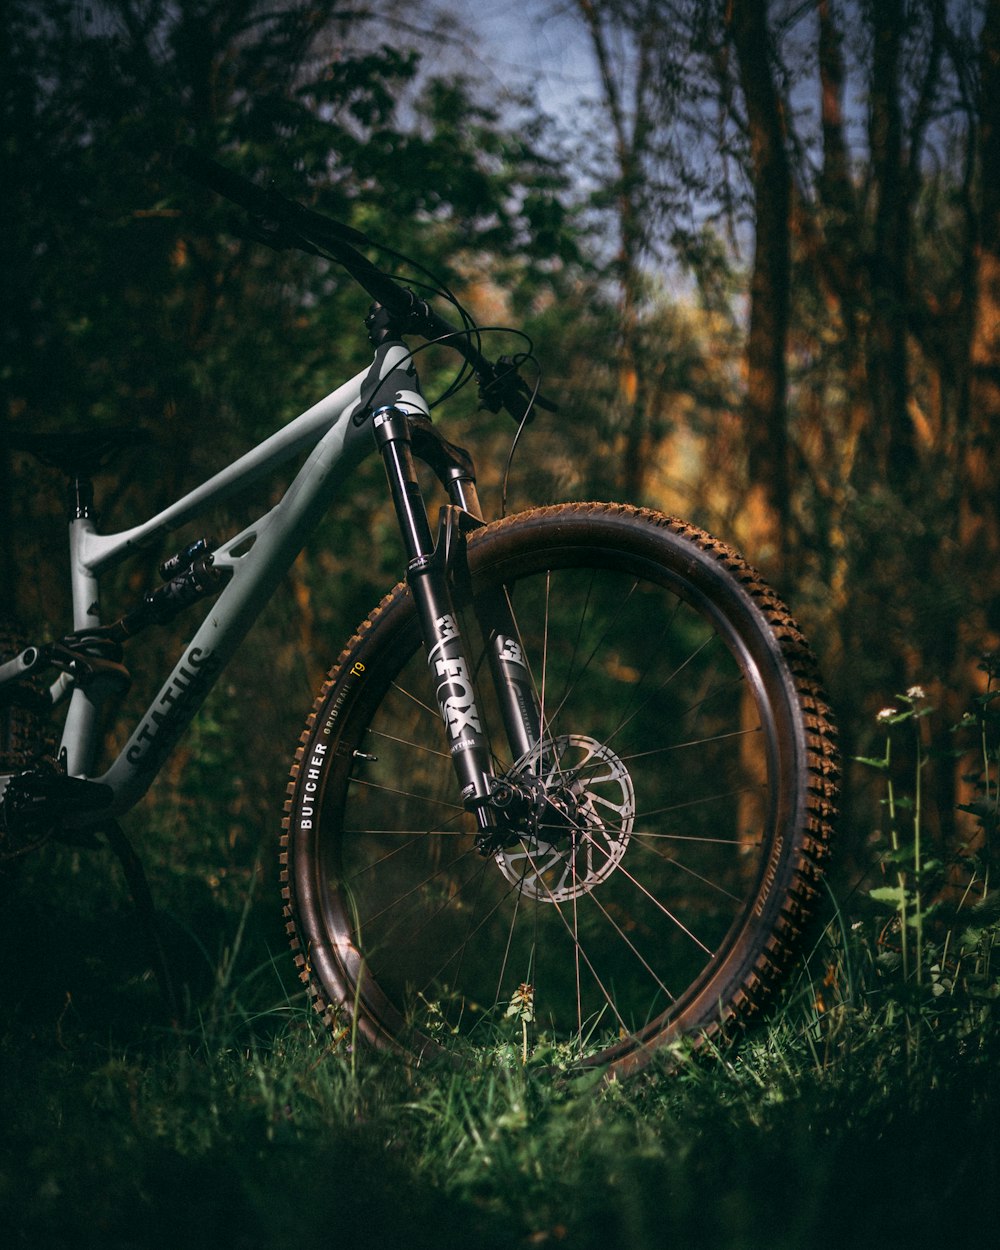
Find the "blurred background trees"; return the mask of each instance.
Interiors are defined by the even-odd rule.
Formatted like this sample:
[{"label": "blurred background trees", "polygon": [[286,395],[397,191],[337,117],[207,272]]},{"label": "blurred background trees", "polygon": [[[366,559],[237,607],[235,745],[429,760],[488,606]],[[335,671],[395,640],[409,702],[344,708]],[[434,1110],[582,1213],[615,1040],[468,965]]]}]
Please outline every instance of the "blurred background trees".
[{"label": "blurred background trees", "polygon": [[[464,6],[379,4],[350,13],[331,2],[250,4],[227,0],[8,0],[0,56],[6,298],[0,357],[4,425],[144,424],[155,449],[131,454],[100,484],[106,524],[121,525],[196,481],[364,363],[363,298],[332,268],[308,258],[271,252],[240,237],[225,207],[181,178],[169,163],[174,145],[187,142],[386,241],[447,279],[485,324],[516,324],[531,334],[562,415],[536,421],[515,472],[511,506],[561,497],[622,497],[680,513],[739,545],[791,601],[819,652],[851,754],[865,752],[876,708],[915,682],[956,715],[976,687],[975,658],[1000,632],[1000,519],[997,515],[1000,293],[1000,0],[708,0],[574,0],[557,13],[574,28],[594,88],[569,118],[546,118],[529,95],[501,94],[428,62],[443,33],[460,42]],[[239,717],[246,766],[192,738],[179,759],[208,772],[197,786],[224,795],[229,840],[254,845],[273,830],[282,774],[313,684],[339,643],[399,570],[377,462],[351,501],[365,528],[336,512],[246,649],[241,666],[210,708],[224,744],[227,718]],[[58,482],[26,459],[0,454],[1,575],[6,599],[36,628],[65,618],[59,585],[34,570],[62,544]],[[451,438],[477,438],[500,458],[511,431],[464,394],[448,423]],[[846,839],[856,850],[876,812],[850,788]],[[253,678],[264,662],[289,685],[279,708]],[[125,571],[108,604],[145,590],[149,568]],[[938,808],[947,833],[957,779],[938,769]],[[444,356],[428,365],[431,395],[446,387],[452,367]],[[538,0],[524,22],[557,16]],[[500,473],[482,460],[488,493]]]},{"label": "blurred background trees", "polygon": [[[731,319],[722,354],[705,325],[698,337],[718,403],[696,403],[698,417],[683,412],[694,388],[663,397],[643,428],[670,474],[670,450],[699,443],[685,486],[708,527],[736,537],[798,609],[818,645],[841,717],[848,756],[864,745],[876,708],[894,693],[919,682],[955,717],[977,687],[976,655],[994,645],[1000,620],[996,449],[998,316],[996,276],[998,4],[973,2],[811,3],[578,2],[576,7],[595,49],[614,152],[605,167],[619,229],[620,334],[639,334],[632,266],[636,215],[648,226],[639,267],[648,276],[669,257],[694,283],[686,310]],[[949,829],[957,779],[943,766],[935,773],[942,824]],[[656,503],[674,506],[663,483],[649,481]],[[629,130],[620,124],[621,100],[629,89]]]}]

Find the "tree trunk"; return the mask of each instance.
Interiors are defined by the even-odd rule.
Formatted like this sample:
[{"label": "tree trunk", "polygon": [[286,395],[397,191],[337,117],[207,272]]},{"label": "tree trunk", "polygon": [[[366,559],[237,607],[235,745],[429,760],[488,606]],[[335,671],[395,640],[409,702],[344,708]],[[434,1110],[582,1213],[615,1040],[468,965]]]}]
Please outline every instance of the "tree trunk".
[{"label": "tree trunk", "polygon": [[984,611],[981,627],[993,637],[981,639],[984,645],[996,645],[1000,631],[1000,521],[997,501],[1000,494],[1000,455],[997,450],[997,432],[1000,427],[1000,188],[995,172],[1000,166],[1000,0],[989,0],[981,42],[979,116],[979,165],[981,182],[978,243],[975,260],[975,318],[970,351],[970,426],[966,446],[965,476],[966,486],[962,537],[968,560],[983,571]]},{"label": "tree trunk", "polygon": [[870,393],[874,423],[873,440],[878,453],[878,469],[888,483],[905,497],[912,488],[916,459],[911,420],[908,414],[907,324],[909,301],[906,267],[909,245],[908,177],[904,152],[900,73],[900,60],[904,22],[903,0],[881,0],[870,9],[874,42],[869,137],[876,200],[873,247],[870,263],[871,299],[871,326],[868,357]]},{"label": "tree trunk", "polygon": [[746,433],[750,482],[749,507],[756,558],[777,569],[783,564],[787,549],[789,522],[789,482],[785,360],[790,314],[790,215],[792,199],[791,167],[786,149],[783,102],[773,77],[766,0],[741,0],[729,6],[729,31],[736,53],[740,83],[745,98],[751,149],[751,172],[755,211],[755,246],[747,359]]},{"label": "tree trunk", "polygon": [[[619,290],[618,397],[616,408],[616,458],[620,463],[616,486],[630,502],[641,502],[648,478],[657,437],[657,391],[654,379],[656,371],[649,358],[644,340],[644,262],[648,257],[653,229],[649,190],[651,147],[657,129],[652,112],[656,77],[662,74],[662,49],[667,38],[661,0],[645,0],[638,6],[599,4],[592,0],[576,0],[576,6],[586,27],[601,80],[604,105],[613,138],[615,206],[618,243],[614,271]],[[622,38],[630,50],[624,59],[616,56],[616,35]]]}]

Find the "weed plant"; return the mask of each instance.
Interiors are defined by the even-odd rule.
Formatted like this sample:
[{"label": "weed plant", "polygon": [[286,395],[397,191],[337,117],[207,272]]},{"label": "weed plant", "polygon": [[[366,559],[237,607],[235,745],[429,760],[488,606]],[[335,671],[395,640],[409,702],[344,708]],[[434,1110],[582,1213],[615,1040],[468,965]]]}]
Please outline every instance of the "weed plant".
[{"label": "weed plant", "polygon": [[[227,876],[247,885],[237,906],[210,889],[191,914],[191,880],[168,903],[170,947],[183,982],[184,1018],[166,1023],[120,889],[98,861],[61,847],[26,868],[24,887],[9,894],[2,911],[4,1024],[0,1030],[0,1226],[8,1246],[291,1248],[320,1246],[685,1248],[711,1250],[990,1245],[998,1154],[1000,968],[995,955],[1000,914],[990,876],[998,793],[993,671],[973,713],[940,742],[923,692],[911,688],[877,723],[885,748],[867,760],[884,787],[884,816],[867,881],[832,887],[825,925],[811,935],[806,957],[764,1026],[727,1051],[679,1043],[633,1082],[606,1085],[597,1074],[559,1070],[534,1046],[530,1002],[500,1020],[495,1046],[460,1071],[418,1068],[320,1031],[288,969],[281,931],[252,845]],[[969,786],[966,839],[946,855],[928,832],[926,770],[951,761]]]}]

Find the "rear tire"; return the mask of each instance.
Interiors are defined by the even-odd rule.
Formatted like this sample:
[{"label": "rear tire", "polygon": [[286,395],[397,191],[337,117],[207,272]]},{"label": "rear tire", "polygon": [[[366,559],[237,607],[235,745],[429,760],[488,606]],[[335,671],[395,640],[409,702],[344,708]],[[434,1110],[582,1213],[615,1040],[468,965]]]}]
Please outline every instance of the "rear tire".
[{"label": "rear tire", "polygon": [[837,775],[835,732],[808,646],[784,606],[736,553],[700,530],[654,512],[615,505],[575,504],[535,510],[489,525],[468,537],[468,560],[473,596],[504,586],[547,727],[544,765],[511,758],[498,720],[473,612],[463,613],[467,656],[479,682],[477,700],[499,777],[539,773],[575,806],[576,829],[528,834],[485,859],[475,848],[474,823],[461,806],[407,588],[399,585],[359,628],[319,693],[293,763],[283,836],[283,883],[288,930],[303,979],[326,1022],[415,1056],[431,1056],[527,1036],[557,1061],[604,1065],[625,1076],[674,1036],[729,1034],[760,1011],[794,957],[828,851]]}]

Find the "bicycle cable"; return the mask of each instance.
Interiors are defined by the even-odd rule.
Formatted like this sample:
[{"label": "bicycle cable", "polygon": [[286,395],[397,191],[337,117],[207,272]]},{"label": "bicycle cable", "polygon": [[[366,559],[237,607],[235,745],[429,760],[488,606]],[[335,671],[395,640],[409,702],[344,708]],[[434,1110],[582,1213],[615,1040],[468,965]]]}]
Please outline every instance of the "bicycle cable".
[{"label": "bicycle cable", "polygon": [[[431,404],[434,408],[462,389],[474,375],[478,380],[481,405],[495,413],[504,407],[518,424],[507,458],[503,479],[503,508],[513,457],[524,429],[538,406],[554,410],[558,407],[540,395],[541,372],[529,335],[512,327],[480,327],[446,284],[426,266],[357,230],[284,197],[272,187],[265,190],[190,148],[176,148],[173,159],[182,171],[250,213],[251,237],[279,250],[290,245],[340,265],[376,301],[395,315],[411,321],[413,331],[425,337],[425,343],[402,358],[408,360],[429,345],[452,342],[464,360],[453,380]],[[356,248],[370,247],[429,279],[409,278],[414,285],[446,301],[456,310],[464,326],[456,330],[417,295],[376,266]],[[494,365],[482,352],[482,334],[501,331],[521,337],[528,350],[512,357],[500,357]],[[521,379],[517,370],[530,359],[538,369],[533,386]]]},{"label": "bicycle cable", "polygon": [[[401,278],[419,291],[442,299],[452,307],[461,320],[463,329],[455,331],[455,337],[467,337],[478,353],[482,355],[482,330],[451,289],[423,264],[390,247],[372,240],[370,246],[374,249],[411,268],[424,275],[427,281],[408,275],[402,275],[397,272],[390,275],[394,281]],[[456,375],[441,394],[428,403],[432,410],[460,391],[475,375],[475,368],[463,355]],[[317,246],[316,254],[333,263],[338,263],[338,258],[327,249]],[[452,335],[443,335],[426,341],[425,346],[446,342]],[[418,349],[414,349],[403,361],[411,359]]]},{"label": "bicycle cable", "polygon": [[[422,352],[435,345],[446,345],[450,338],[460,337],[467,333],[475,333],[480,343],[484,334],[495,333],[511,334],[524,340],[528,349],[510,358],[513,369],[518,372],[523,365],[530,363],[536,366],[537,372],[533,383],[529,384],[530,389],[524,413],[513,436],[506,456],[501,482],[501,494],[500,517],[506,516],[509,481],[515,455],[523,432],[534,416],[535,403],[541,383],[541,369],[534,351],[533,341],[525,331],[509,326],[483,326],[474,325],[467,331],[456,331],[427,340],[413,348],[409,348],[398,364],[403,366]],[[453,383],[449,390],[428,406],[433,408],[460,388]],[[467,376],[461,385],[465,385],[471,379]],[[474,373],[469,366],[468,374]]]}]

